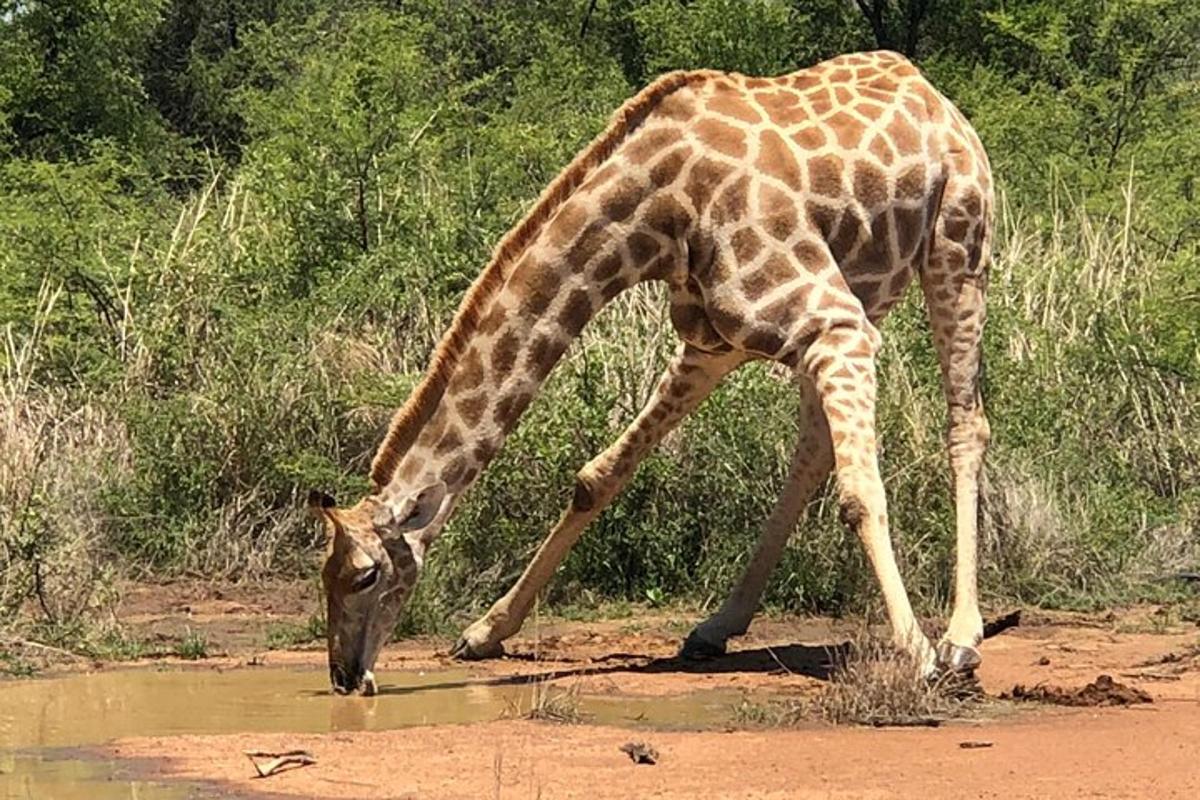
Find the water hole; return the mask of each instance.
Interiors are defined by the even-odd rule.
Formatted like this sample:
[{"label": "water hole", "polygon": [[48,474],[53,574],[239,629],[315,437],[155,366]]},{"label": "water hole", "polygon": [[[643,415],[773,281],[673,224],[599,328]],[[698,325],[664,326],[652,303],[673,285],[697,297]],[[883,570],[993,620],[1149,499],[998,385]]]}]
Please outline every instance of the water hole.
[{"label": "water hole", "polygon": [[526,714],[536,705],[550,714],[578,713],[584,722],[648,728],[710,728],[728,723],[738,695],[716,691],[664,697],[573,694],[569,678],[547,684],[518,679],[473,676],[466,670],[391,672],[382,676],[379,694],[372,698],[332,696],[323,670],[260,668],[224,669],[124,669],[0,683],[0,797],[4,800],[134,800],[173,800],[195,796],[196,787],[148,782],[130,776],[120,763],[80,757],[78,749],[125,737],[236,733],[322,733],[384,730],[410,726],[472,723]]}]

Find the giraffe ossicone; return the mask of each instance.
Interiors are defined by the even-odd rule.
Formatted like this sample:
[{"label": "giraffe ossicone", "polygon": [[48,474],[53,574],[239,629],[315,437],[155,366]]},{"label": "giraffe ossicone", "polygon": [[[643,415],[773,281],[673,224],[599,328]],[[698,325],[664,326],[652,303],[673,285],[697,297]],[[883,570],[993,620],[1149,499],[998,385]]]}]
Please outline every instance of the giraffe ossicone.
[{"label": "giraffe ossicone", "polygon": [[[833,471],[844,518],[860,537],[881,586],[895,642],[933,671],[939,658],[951,668],[974,668],[983,632],[976,591],[978,480],[989,433],[979,388],[980,346],[992,230],[993,190],[986,153],[969,123],[903,56],[888,52],[849,54],[785,76],[762,78],[710,71],[678,72],[662,76],[620,108],[604,132],[552,181],[527,215],[499,244],[490,262],[468,291],[420,383],[395,417],[372,465],[373,492],[349,509],[312,501],[329,534],[323,570],[331,681],[338,692],[374,691],[372,667],[416,581],[427,551],[461,498],[502,445],[564,351],[598,309],[624,290],[647,279],[668,283],[671,321],[681,342],[655,393],[621,437],[579,471],[573,498],[516,585],[464,633],[454,652],[465,658],[498,654],[575,541],[628,481],[640,460],[730,372],[756,358],[777,361],[796,373],[804,411],[788,480],[743,577],[720,609],[687,637],[693,650],[720,651],[749,625],[766,582],[808,499]],[[955,491],[957,556],[954,607],[947,633],[935,651],[916,621],[893,554],[875,439],[877,326],[916,276],[921,279],[949,411],[948,453]]]}]

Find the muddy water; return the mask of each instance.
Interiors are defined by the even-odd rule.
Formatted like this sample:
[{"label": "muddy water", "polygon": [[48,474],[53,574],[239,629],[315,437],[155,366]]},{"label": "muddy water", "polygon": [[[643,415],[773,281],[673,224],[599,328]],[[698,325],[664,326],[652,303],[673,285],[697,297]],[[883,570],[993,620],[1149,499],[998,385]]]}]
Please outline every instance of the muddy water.
[{"label": "muddy water", "polygon": [[[464,670],[385,674],[377,697],[335,697],[329,694],[324,671],[255,668],[231,670],[122,670],[0,684],[0,798],[134,798],[156,800],[189,796],[186,788],[158,786],[120,779],[114,765],[57,758],[63,749],[97,744],[124,737],[243,732],[286,732],[309,733],[381,730],[408,726],[486,721],[526,712],[548,691],[552,698],[570,690],[569,678],[544,689],[528,683],[510,683],[492,678],[473,678]],[[728,721],[737,697],[728,693],[704,693],[685,696],[648,698],[581,696],[563,704],[577,709],[588,722],[668,728],[712,727]]]},{"label": "muddy water", "polygon": [[7,800],[191,800],[198,795],[192,786],[181,785],[166,785],[129,779],[116,765],[98,761],[86,761],[67,758],[0,753],[0,798]]}]

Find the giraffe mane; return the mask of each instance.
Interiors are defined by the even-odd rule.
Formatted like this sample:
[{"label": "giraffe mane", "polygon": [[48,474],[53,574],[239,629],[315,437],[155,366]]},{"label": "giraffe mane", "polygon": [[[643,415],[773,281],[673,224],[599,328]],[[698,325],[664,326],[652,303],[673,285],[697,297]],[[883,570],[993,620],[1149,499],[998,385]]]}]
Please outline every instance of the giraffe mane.
[{"label": "giraffe mane", "polygon": [[623,104],[613,115],[607,127],[551,181],[525,216],[499,242],[488,264],[468,289],[448,329],[441,339],[420,382],[393,416],[386,435],[372,461],[371,477],[376,493],[390,482],[399,463],[438,404],[459,360],[490,302],[504,285],[519,257],[573,192],[605,162],[663,99],[679,89],[708,79],[713,73],[706,71],[677,71],[664,74]]}]

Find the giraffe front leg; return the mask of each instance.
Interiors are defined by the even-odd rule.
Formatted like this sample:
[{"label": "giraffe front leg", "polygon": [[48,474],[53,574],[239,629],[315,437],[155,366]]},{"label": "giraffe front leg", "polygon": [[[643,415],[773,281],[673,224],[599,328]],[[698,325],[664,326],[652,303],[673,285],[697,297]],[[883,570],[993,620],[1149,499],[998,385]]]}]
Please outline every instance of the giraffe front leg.
[{"label": "giraffe front leg", "polygon": [[744,354],[710,354],[684,343],[667,367],[655,392],[637,417],[612,445],[579,471],[573,499],[516,583],[484,616],[466,629],[452,650],[452,655],[466,659],[495,657],[503,652],[502,642],[519,630],[537,595],[545,586],[589,523],[597,517],[626,484],[640,462],[679,422],[708,396],[724,376],[745,361]]},{"label": "giraffe front leg", "polygon": [[804,368],[817,385],[831,434],[842,521],[859,536],[880,585],[891,625],[894,643],[913,658],[927,676],[936,673],[935,653],[916,620],[896,562],[889,533],[886,499],[877,459],[875,427],[876,378],[874,357],[877,349],[878,335],[865,319],[859,328],[833,328],[823,333],[808,349],[803,358]]},{"label": "giraffe front leg", "polygon": [[785,485],[764,527],[755,551],[739,582],[716,613],[695,628],[686,639],[680,653],[684,658],[703,658],[724,654],[728,639],[746,632],[756,612],[764,589],[781,556],[802,511],[829,474],[833,461],[829,429],[816,387],[808,376],[800,376],[798,382],[802,395],[801,426]]}]

